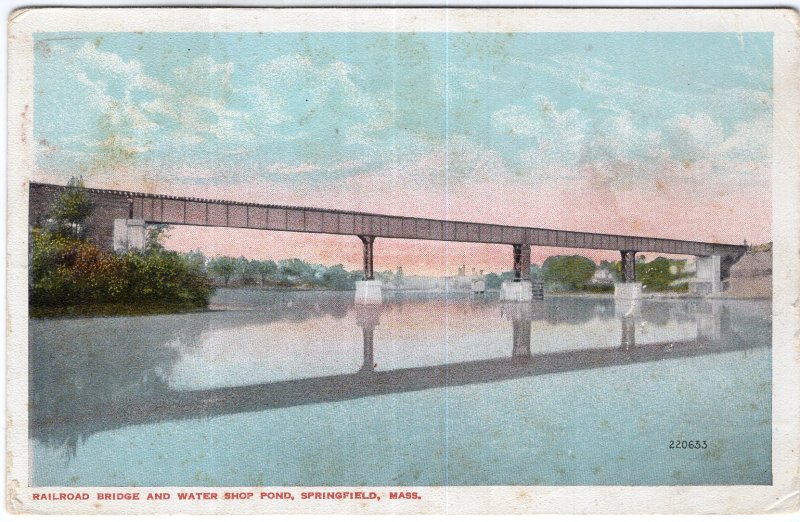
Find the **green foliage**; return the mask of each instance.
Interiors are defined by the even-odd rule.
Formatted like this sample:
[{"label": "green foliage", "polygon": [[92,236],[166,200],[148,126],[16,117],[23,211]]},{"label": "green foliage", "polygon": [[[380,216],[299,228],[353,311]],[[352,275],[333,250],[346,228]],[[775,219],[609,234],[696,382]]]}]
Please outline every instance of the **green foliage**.
[{"label": "green foliage", "polygon": [[207,267],[210,273],[218,276],[222,278],[224,282],[224,286],[228,286],[230,280],[236,271],[238,265],[236,259],[228,256],[223,256],[221,257],[216,257],[209,261]]},{"label": "green foliage", "polygon": [[36,307],[60,307],[73,305],[129,303],[166,303],[190,307],[201,307],[207,304],[211,291],[210,283],[199,270],[178,253],[158,249],[142,252],[131,251],[121,255],[105,252],[94,244],[69,235],[36,228],[31,235],[30,275],[29,292],[30,305]]},{"label": "green foliage", "polygon": [[489,273],[485,275],[485,281],[487,289],[499,289],[504,281],[510,281],[514,279],[515,273],[512,271],[508,271],[500,274],[493,273]]},{"label": "green foliage", "polygon": [[50,209],[49,217],[52,221],[53,231],[61,235],[67,235],[75,237],[82,236],[86,221],[92,211],[92,203],[83,188],[83,183],[82,179],[72,177],[66,189],[61,194]]},{"label": "green foliage", "polygon": [[544,281],[551,287],[562,288],[568,290],[582,290],[595,273],[597,267],[593,261],[582,256],[572,255],[574,256],[552,256],[546,259],[543,265],[542,269]]},{"label": "green foliage", "polygon": [[236,266],[235,273],[238,274],[243,285],[251,285],[255,284],[258,277],[258,273],[255,261],[248,260],[241,255],[236,261]]},{"label": "green foliage", "polygon": [[205,274],[206,272],[206,259],[202,252],[198,250],[199,251],[191,251],[187,253],[182,254],[182,256],[185,261],[192,269],[198,273]]},{"label": "green foliage", "polygon": [[[249,260],[243,257],[233,258],[224,256],[210,259],[206,265],[209,272],[217,281],[225,286],[256,286],[279,288],[323,288],[335,290],[350,290],[355,288],[355,282],[362,279],[363,273],[357,270],[349,271],[341,264],[329,267],[309,263],[300,259],[290,259],[277,262],[270,260]],[[386,277],[390,272],[376,274],[376,277]]]},{"label": "green foliage", "polygon": [[256,272],[260,277],[260,281],[262,286],[266,285],[267,281],[273,281],[278,273],[278,264],[271,260],[261,261],[257,260],[252,262]]},{"label": "green foliage", "polygon": [[279,265],[281,273],[287,281],[291,282],[306,281],[313,280],[315,273],[314,268],[308,263],[302,260],[295,258],[287,260],[281,261]]},{"label": "green foliage", "polygon": [[598,268],[602,269],[606,269],[610,271],[613,276],[615,280],[620,281],[623,279],[622,269],[622,265],[621,261],[613,262],[606,260],[602,260],[598,266]]},{"label": "green foliage", "polygon": [[667,259],[662,257],[659,257],[648,263],[637,265],[637,280],[649,291],[658,291],[681,290],[680,285],[676,285],[675,282],[683,277],[682,272],[685,264],[684,260],[676,261]]},{"label": "green foliage", "polygon": [[320,280],[321,285],[324,287],[336,290],[347,290],[354,287],[354,282],[350,272],[348,272],[345,268],[340,264],[329,268],[322,273]]},{"label": "green foliage", "polygon": [[49,214],[53,227],[32,229],[30,242],[29,305],[36,309],[80,306],[102,311],[102,305],[115,305],[129,314],[137,308],[168,308],[172,310],[207,306],[211,291],[210,281],[204,275],[203,261],[165,250],[160,242],[167,227],[150,227],[144,252],[132,251],[122,254],[106,252],[93,243],[80,237],[85,222],[92,212],[92,205],[82,187],[82,181],[73,179],[51,208]]},{"label": "green foliage", "polygon": [[163,251],[164,249],[162,243],[165,238],[167,233],[170,228],[169,225],[162,224],[148,225],[146,229],[145,248],[148,251],[156,251],[154,250]]}]

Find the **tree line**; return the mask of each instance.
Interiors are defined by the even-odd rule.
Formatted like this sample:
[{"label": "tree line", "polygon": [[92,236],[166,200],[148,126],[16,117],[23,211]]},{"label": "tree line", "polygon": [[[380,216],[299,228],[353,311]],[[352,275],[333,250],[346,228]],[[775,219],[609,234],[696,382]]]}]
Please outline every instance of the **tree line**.
[{"label": "tree line", "polygon": [[193,264],[204,267],[212,281],[219,286],[258,286],[279,289],[293,288],[347,290],[355,288],[355,283],[363,278],[363,272],[359,270],[348,270],[341,264],[330,266],[311,263],[296,258],[278,261],[268,260],[253,260],[242,257],[219,256],[208,259],[200,252],[191,252],[184,255]]},{"label": "tree line", "polygon": [[[552,292],[564,291],[569,292],[591,292],[596,293],[613,292],[613,284],[623,280],[621,260],[614,262],[605,260],[598,263],[586,257],[577,255],[558,255],[548,257],[541,266],[533,263],[530,268],[531,280],[543,282],[546,290]],[[686,260],[677,260],[658,257],[648,263],[643,255],[636,259],[637,282],[641,282],[645,290],[650,291],[663,292],[667,291],[684,292],[688,290]],[[515,274],[512,270],[501,274],[491,273],[486,275],[487,288],[495,289],[500,288],[502,282],[512,280]],[[609,275],[609,279],[597,281],[593,279],[599,269],[604,271]]]},{"label": "tree line", "polygon": [[[355,289],[355,283],[363,278],[362,270],[348,270],[341,264],[330,266],[311,263],[298,259],[291,259],[279,261],[265,260],[252,260],[241,257],[220,256],[207,259],[201,252],[192,252],[184,255],[202,270],[203,266],[210,277],[217,286],[258,286],[278,289],[293,288],[345,290]],[[543,282],[547,290],[553,292],[613,292],[613,282],[622,280],[622,262],[602,261],[598,264],[586,257],[557,255],[548,257],[541,266],[532,263],[530,270],[531,279]],[[689,287],[684,281],[686,260],[675,260],[659,257],[649,262],[641,255],[637,260],[637,280],[649,291],[686,291]],[[499,289],[503,282],[514,279],[514,271],[500,273],[489,273],[484,275],[488,289]],[[375,272],[376,279],[397,284],[401,287],[404,276],[401,268],[396,271]],[[592,281],[599,268],[603,269],[610,279],[602,281]]]}]

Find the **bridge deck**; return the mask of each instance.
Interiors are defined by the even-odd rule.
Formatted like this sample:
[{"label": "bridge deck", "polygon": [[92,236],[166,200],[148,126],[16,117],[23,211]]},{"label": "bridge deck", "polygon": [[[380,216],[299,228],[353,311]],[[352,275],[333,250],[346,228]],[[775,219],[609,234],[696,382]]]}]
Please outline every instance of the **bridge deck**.
[{"label": "bridge deck", "polygon": [[133,218],[156,224],[228,227],[329,234],[373,236],[377,237],[500,244],[526,244],[544,246],[607,250],[625,250],[692,255],[715,255],[739,257],[746,251],[747,246],[683,240],[585,232],[420,218],[317,208],[274,205],[96,189],[85,189],[92,193],[115,195],[128,201]]}]

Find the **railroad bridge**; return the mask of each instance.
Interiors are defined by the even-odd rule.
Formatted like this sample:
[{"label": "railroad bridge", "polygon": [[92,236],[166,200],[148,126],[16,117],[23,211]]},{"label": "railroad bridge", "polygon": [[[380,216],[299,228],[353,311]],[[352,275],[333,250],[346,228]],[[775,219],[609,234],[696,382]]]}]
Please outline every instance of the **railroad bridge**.
[{"label": "railroad bridge", "polygon": [[[531,247],[539,246],[620,251],[624,281],[615,285],[615,297],[622,299],[638,299],[641,295],[641,284],[636,282],[635,259],[637,252],[646,252],[697,256],[697,287],[702,294],[714,294],[722,291],[722,281],[728,277],[729,269],[747,250],[747,245],[740,245],[658,238],[432,219],[318,208],[286,206],[90,188],[84,188],[95,209],[86,224],[88,236],[103,248],[118,250],[144,247],[145,226],[153,224],[225,227],[357,236],[362,241],[364,280],[357,283],[356,300],[362,302],[381,301],[381,284],[374,279],[373,252],[377,238],[390,238],[499,244],[511,246],[510,261],[516,280],[504,283],[502,293],[504,301],[526,301],[533,299],[530,271]],[[67,187],[60,185],[31,183],[29,195],[29,223],[33,225],[45,218],[52,204]]]}]

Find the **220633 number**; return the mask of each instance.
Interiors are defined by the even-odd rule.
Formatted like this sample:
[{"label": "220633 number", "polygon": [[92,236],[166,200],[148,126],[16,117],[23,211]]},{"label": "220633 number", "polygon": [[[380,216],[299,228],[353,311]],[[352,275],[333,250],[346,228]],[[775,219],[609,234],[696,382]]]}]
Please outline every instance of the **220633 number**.
[{"label": "220633 number", "polygon": [[669,449],[706,449],[708,446],[707,441],[703,440],[671,440],[669,444]]}]

